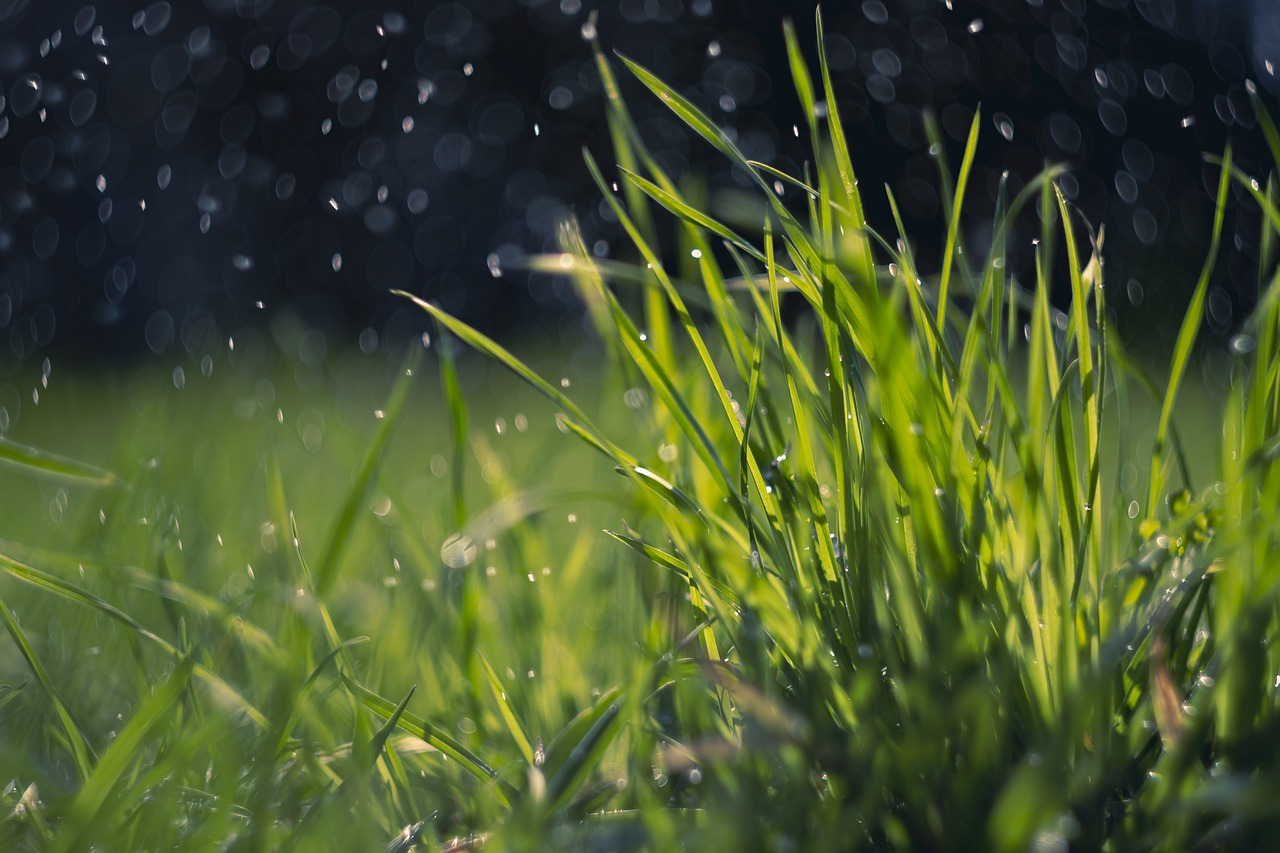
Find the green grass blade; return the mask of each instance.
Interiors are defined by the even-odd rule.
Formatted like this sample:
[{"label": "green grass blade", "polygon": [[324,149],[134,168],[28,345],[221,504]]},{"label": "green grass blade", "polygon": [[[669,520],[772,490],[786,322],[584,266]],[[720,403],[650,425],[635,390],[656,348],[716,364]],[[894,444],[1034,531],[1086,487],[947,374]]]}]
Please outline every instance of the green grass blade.
[{"label": "green grass blade", "polygon": [[5,626],[38,683],[52,705],[70,749],[74,763],[82,781],[87,782],[91,775],[91,769],[96,760],[96,756],[69,708],[52,682],[46,669],[32,647],[22,627],[4,599],[0,597],[0,616],[5,621]]},{"label": "green grass blade", "polygon": [[[441,730],[422,719],[406,711],[402,711],[397,721],[398,727],[426,742],[455,761],[469,773],[483,782],[497,784],[493,791],[505,807],[510,805],[513,792],[508,784],[497,778],[495,771],[481,759],[460,743]],[[360,704],[387,720],[396,712],[396,705],[363,686],[344,672],[342,678],[345,687]]]},{"label": "green grass blade", "polygon": [[499,708],[500,713],[509,733],[527,764],[532,767],[535,763],[534,749],[512,706],[497,674],[488,660],[482,653],[477,655],[484,669],[491,692]]},{"label": "green grass blade", "polygon": [[108,471],[16,442],[0,435],[0,463],[42,478],[67,482],[77,485],[99,488],[109,487],[121,484],[120,478]]},{"label": "green grass blade", "polygon": [[335,580],[344,553],[351,536],[357,516],[374,477],[375,472],[406,403],[423,354],[423,348],[411,343],[400,373],[382,410],[382,415],[373,437],[366,449],[355,477],[331,530],[329,538],[316,573],[316,595],[324,598]]},{"label": "green grass blade", "polygon": [[1204,321],[1204,309],[1207,298],[1209,280],[1216,261],[1222,234],[1231,175],[1231,150],[1229,146],[1224,154],[1219,180],[1209,249],[1176,341],[1170,367],[1168,384],[1161,409],[1153,448],[1145,510],[1149,518],[1154,518],[1157,503],[1163,483],[1162,460],[1174,406],[1200,328]]}]

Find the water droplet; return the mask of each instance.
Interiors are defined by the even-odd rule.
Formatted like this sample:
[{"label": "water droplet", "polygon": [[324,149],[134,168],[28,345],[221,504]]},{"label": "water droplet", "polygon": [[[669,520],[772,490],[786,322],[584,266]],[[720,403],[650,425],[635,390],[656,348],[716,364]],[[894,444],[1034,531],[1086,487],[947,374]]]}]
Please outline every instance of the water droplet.
[{"label": "water droplet", "polygon": [[420,188],[415,188],[409,192],[406,198],[406,206],[411,214],[420,214],[427,208],[429,199],[426,191]]},{"label": "water droplet", "polygon": [[271,51],[269,46],[265,45],[259,45],[252,50],[250,57],[250,67],[254,70],[260,70],[266,65],[270,58]]},{"label": "water droplet", "polygon": [[241,271],[248,271],[252,269],[254,265],[253,259],[247,255],[243,254],[235,254],[231,260],[232,264],[235,269]]},{"label": "water droplet", "polygon": [[1230,351],[1235,355],[1244,355],[1253,351],[1256,345],[1256,342],[1253,336],[1246,334],[1237,334],[1230,339],[1228,346]]},{"label": "water droplet", "polygon": [[198,221],[198,225],[199,229],[202,234],[207,234],[211,227],[211,214],[206,212],[201,214]]},{"label": "water droplet", "polygon": [[73,24],[76,35],[81,36],[85,35],[93,25],[96,15],[96,9],[92,6],[84,6],[75,15]]},{"label": "water droplet", "polygon": [[464,64],[462,69],[464,76],[469,77],[473,75],[474,71],[474,67],[472,63],[469,62]]},{"label": "water droplet", "polygon": [[159,0],[150,4],[145,11],[142,26],[144,33],[149,36],[156,36],[163,32],[170,23],[172,16],[172,11],[169,3]]},{"label": "water droplet", "polygon": [[72,97],[69,104],[68,113],[73,125],[77,127],[82,127],[90,120],[96,108],[97,102],[97,95],[91,90],[83,90]]},{"label": "water droplet", "polygon": [[172,380],[176,389],[181,390],[185,387],[186,382],[185,371],[180,365],[174,368],[172,375]]},{"label": "water droplet", "polygon": [[490,253],[487,257],[487,265],[492,277],[497,278],[502,277],[503,273],[501,266],[500,259],[497,253]]},{"label": "water droplet", "polygon": [[321,131],[322,135],[327,135],[331,132],[333,123],[331,119],[326,118],[322,121],[321,126]]},{"label": "water droplet", "polygon": [[968,24],[967,29],[971,34],[976,34],[982,31],[985,25],[981,18],[975,18]]},{"label": "water droplet", "polygon": [[582,39],[589,42],[595,40],[598,36],[595,13],[593,12],[585,22],[580,26],[580,34]]},{"label": "water droplet", "polygon": [[411,133],[414,128],[414,120],[412,117],[406,116],[402,121],[401,125],[402,131],[406,134]]},{"label": "water droplet", "polygon": [[708,57],[714,58],[721,55],[722,49],[720,42],[717,40],[713,40],[708,43],[707,52]]},{"label": "water droplet", "polygon": [[1183,128],[1188,128],[1195,124],[1196,120],[1194,116],[1189,115],[1180,120],[1180,126]]},{"label": "water droplet", "polygon": [[378,90],[378,85],[376,81],[372,79],[365,79],[359,85],[357,92],[357,96],[359,100],[366,103],[371,101],[376,97]]},{"label": "water droplet", "polygon": [[342,268],[343,260],[340,253],[334,253],[331,258],[331,266],[334,272],[339,272]]},{"label": "water droplet", "polygon": [[171,182],[172,176],[172,168],[168,165],[162,165],[157,172],[157,184],[160,190],[164,190],[168,188]]},{"label": "water droplet", "polygon": [[[461,533],[454,533],[446,539],[441,548],[441,559],[449,568],[458,569],[464,568],[474,562],[478,550],[474,541],[471,537]],[[491,575],[496,573],[496,569]]]},{"label": "water droplet", "polygon": [[1001,113],[995,113],[994,118],[994,122],[997,129],[1006,141],[1012,142],[1014,137],[1014,126],[1012,120],[1007,114]]}]

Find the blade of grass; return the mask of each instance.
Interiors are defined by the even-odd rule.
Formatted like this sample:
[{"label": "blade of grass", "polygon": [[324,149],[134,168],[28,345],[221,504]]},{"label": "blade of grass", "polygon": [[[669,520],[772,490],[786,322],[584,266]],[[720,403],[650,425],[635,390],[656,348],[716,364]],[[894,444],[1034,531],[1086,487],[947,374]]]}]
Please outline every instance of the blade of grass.
[{"label": "blade of grass", "polygon": [[316,572],[316,595],[321,598],[325,597],[336,578],[343,554],[350,539],[357,516],[391,436],[408,399],[410,390],[423,354],[423,348],[411,343],[400,373],[382,410],[382,416],[372,439],[367,447],[355,477],[332,528]]}]

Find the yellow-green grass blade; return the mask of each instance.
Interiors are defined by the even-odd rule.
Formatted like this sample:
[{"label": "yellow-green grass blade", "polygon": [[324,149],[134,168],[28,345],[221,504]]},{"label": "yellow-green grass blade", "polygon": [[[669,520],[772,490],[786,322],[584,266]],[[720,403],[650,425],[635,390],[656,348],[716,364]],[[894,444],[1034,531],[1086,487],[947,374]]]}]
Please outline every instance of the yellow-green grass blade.
[{"label": "yellow-green grass blade", "polygon": [[531,767],[535,765],[534,749],[517,715],[497,674],[485,656],[481,652],[478,657],[484,670],[491,693],[498,706],[502,718],[512,739],[527,764]]},{"label": "yellow-green grass blade", "polygon": [[1203,316],[1211,274],[1216,261],[1222,233],[1231,174],[1231,150],[1229,146],[1224,153],[1219,180],[1209,249],[1190,302],[1176,340],[1170,366],[1168,383],[1157,426],[1156,436],[1152,451],[1146,506],[1149,517],[1153,516],[1163,483],[1162,460],[1174,406],[1200,328],[1204,320]]},{"label": "yellow-green grass blade", "polygon": [[974,115],[957,179],[955,196],[947,231],[941,269],[937,311],[937,324],[940,329],[946,329],[946,316],[949,300],[949,290],[952,271],[956,263],[962,209],[968,180],[972,170],[978,139],[981,116],[981,109],[976,109]]},{"label": "yellow-green grass blade", "polygon": [[[483,782],[490,783],[494,794],[505,807],[510,806],[514,792],[510,785],[498,778],[494,770],[478,756],[440,729],[407,711],[401,711],[396,723],[398,727],[426,742],[456,762],[469,773]],[[397,705],[371,691],[344,672],[341,677],[347,689],[362,705],[385,719],[390,719],[396,712]]]}]

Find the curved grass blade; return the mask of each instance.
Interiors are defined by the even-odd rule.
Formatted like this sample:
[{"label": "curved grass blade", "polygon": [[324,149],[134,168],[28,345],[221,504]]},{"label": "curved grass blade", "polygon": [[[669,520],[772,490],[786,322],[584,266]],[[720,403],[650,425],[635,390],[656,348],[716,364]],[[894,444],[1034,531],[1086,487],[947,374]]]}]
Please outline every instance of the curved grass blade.
[{"label": "curved grass blade", "polygon": [[95,488],[103,488],[122,484],[122,480],[114,473],[71,459],[43,451],[0,436],[0,463],[46,479],[52,479]]},{"label": "curved grass blade", "polygon": [[[103,614],[129,628],[139,635],[156,644],[171,656],[182,659],[182,652],[171,643],[153,632],[135,619],[109,603],[61,579],[0,554],[0,571],[20,580]],[[207,684],[216,694],[239,708],[259,727],[266,728],[266,718],[262,713],[221,677],[203,665],[195,664],[195,675]]]},{"label": "curved grass blade", "polygon": [[601,696],[595,705],[581,713],[566,726],[547,749],[546,768],[555,768],[547,787],[546,798],[550,811],[558,808],[585,779],[600,756],[622,728],[620,689],[616,687]]},{"label": "curved grass blade", "polygon": [[[495,794],[505,807],[509,807],[515,793],[509,784],[499,779],[495,771],[471,751],[436,727],[404,710],[397,720],[398,727],[426,742],[453,760],[478,779],[495,785]],[[395,713],[396,706],[357,682],[344,672],[341,676],[344,684],[356,700],[370,710],[388,719]]]}]

